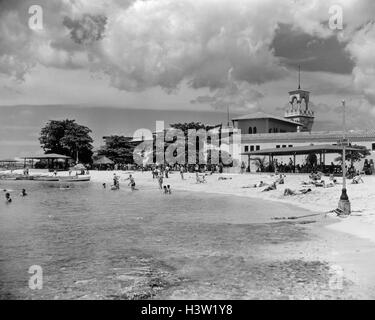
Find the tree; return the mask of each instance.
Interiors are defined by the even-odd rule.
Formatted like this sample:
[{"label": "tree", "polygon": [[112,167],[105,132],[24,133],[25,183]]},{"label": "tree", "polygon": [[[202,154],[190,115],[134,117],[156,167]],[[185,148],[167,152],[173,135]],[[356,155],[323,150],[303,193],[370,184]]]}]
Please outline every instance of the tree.
[{"label": "tree", "polygon": [[314,168],[317,164],[318,160],[317,155],[314,153],[312,152],[308,154],[306,158],[306,164],[310,167]]},{"label": "tree", "polygon": [[73,120],[65,119],[67,120],[50,120],[41,130],[39,140],[43,149],[46,153],[56,153],[66,155],[85,163],[92,163],[92,143],[93,141],[90,135],[91,131],[88,127],[78,124]]},{"label": "tree", "polygon": [[[187,164],[189,160],[188,157],[189,144],[188,137],[188,130],[195,130],[197,131],[201,129],[205,130],[207,132],[212,129],[217,128],[222,126],[218,125],[213,126],[204,124],[200,122],[191,122],[189,123],[180,123],[170,124],[171,128],[181,130],[184,134],[186,139],[185,148],[185,161]],[[197,135],[196,142],[196,163],[198,163],[199,159],[206,157],[207,164],[211,164],[211,153],[204,154],[204,150],[199,148],[198,142],[199,138]],[[231,158],[228,152],[222,150],[220,151],[221,157],[219,158],[223,159],[224,157]],[[209,144],[209,149],[212,150],[213,146]]]},{"label": "tree", "polygon": [[267,165],[266,157],[253,157],[255,158],[251,158],[251,159],[257,168],[257,172],[263,172],[265,169]]},{"label": "tree", "polygon": [[[347,151],[346,149],[345,155],[346,161],[350,161],[351,165],[352,164],[359,161],[367,156],[371,155],[371,152],[366,147],[362,146],[355,145],[350,147],[356,148],[359,150],[353,151]],[[335,157],[335,161],[342,163],[342,155],[341,155],[336,158]]]},{"label": "tree", "polygon": [[106,141],[106,145],[99,150],[98,153],[99,156],[105,156],[117,163],[134,164],[133,153],[136,146],[139,142],[134,142],[132,137],[129,137],[114,135],[108,137]]}]

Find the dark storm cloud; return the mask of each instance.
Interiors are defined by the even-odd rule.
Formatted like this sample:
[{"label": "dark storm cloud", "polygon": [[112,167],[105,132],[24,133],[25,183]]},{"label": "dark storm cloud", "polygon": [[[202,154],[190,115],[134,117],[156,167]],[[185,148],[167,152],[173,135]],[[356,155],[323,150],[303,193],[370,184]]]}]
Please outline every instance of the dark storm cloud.
[{"label": "dark storm cloud", "polygon": [[70,30],[70,35],[73,41],[79,44],[86,44],[101,40],[103,38],[107,19],[104,15],[95,15],[85,14],[79,19],[72,19],[69,17],[65,16],[62,24]]},{"label": "dark storm cloud", "polygon": [[280,24],[272,44],[272,48],[274,48],[275,56],[280,57],[285,64],[295,69],[300,64],[302,70],[311,71],[322,71],[343,74],[349,74],[353,71],[354,63],[345,49],[347,43],[338,41],[337,37],[333,35],[327,38],[321,38],[306,33],[301,30],[292,28],[291,25],[284,24]]}]

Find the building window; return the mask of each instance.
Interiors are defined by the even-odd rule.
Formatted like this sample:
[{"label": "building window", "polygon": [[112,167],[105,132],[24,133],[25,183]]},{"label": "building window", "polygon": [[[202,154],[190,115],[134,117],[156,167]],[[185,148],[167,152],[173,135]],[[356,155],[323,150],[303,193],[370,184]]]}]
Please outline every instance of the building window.
[{"label": "building window", "polygon": [[254,133],[253,132],[253,131],[252,127],[249,127],[248,132],[250,134]]},{"label": "building window", "polygon": [[260,150],[260,146],[258,144],[256,147],[256,150]]},{"label": "building window", "polygon": [[372,149],[374,152],[375,148],[375,143],[372,143]]},{"label": "building window", "polygon": [[252,144],[250,147],[250,151],[254,151],[254,146]]},{"label": "building window", "polygon": [[292,145],[287,146],[290,148],[294,146]]},{"label": "building window", "polygon": [[282,145],[282,148],[286,148],[286,145]]},{"label": "building window", "polygon": [[280,145],[276,145],[276,148],[280,148]]},{"label": "building window", "polygon": [[253,133],[256,134],[257,132],[257,128],[255,126],[253,129]]},{"label": "building window", "polygon": [[272,133],[272,128],[270,128],[269,131],[269,133]]},{"label": "building window", "polygon": [[244,151],[244,152],[248,152],[249,150],[249,146],[245,146]]}]

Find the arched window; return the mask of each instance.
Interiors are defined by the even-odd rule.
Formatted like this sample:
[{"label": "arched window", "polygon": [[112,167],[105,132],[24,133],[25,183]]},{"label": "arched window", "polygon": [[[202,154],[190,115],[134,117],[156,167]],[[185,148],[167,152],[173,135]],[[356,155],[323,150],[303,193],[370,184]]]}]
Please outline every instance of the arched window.
[{"label": "arched window", "polygon": [[257,132],[257,128],[255,126],[253,129],[253,133],[256,134]]},{"label": "arched window", "polygon": [[254,133],[253,132],[252,127],[249,127],[248,132],[250,134]]}]

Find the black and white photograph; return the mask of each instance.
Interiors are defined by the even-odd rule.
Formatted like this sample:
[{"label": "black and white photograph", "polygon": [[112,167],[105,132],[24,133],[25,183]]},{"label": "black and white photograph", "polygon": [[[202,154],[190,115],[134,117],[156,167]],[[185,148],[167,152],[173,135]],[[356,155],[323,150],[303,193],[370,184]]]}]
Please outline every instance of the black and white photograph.
[{"label": "black and white photograph", "polygon": [[[368,0],[0,0],[0,300],[120,300],[137,304],[135,320],[151,315],[155,319],[221,316],[231,320],[236,308],[231,302],[257,300],[374,300],[375,294],[375,1]],[[173,301],[191,301],[184,307],[174,307]]]}]

